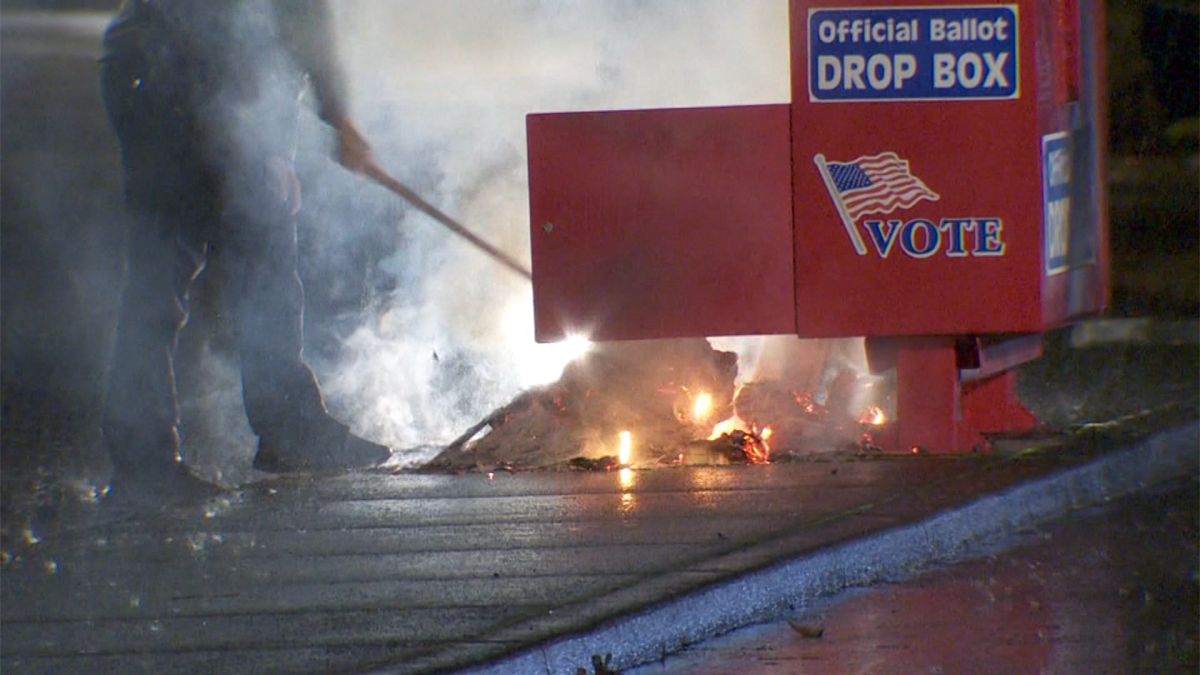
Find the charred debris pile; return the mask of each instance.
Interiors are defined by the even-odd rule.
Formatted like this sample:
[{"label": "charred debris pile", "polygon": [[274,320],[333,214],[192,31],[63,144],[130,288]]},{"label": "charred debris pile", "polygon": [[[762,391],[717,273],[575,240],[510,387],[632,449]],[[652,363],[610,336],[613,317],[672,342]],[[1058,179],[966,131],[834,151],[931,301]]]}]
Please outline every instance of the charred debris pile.
[{"label": "charred debris pile", "polygon": [[853,370],[840,371],[823,389],[820,403],[813,391],[801,391],[778,381],[737,385],[737,354],[714,349],[706,339],[601,343],[567,366],[558,382],[526,390],[467,430],[422,468],[425,472],[455,472],[507,470],[601,470],[699,464],[760,464],[811,458],[819,454],[857,452],[870,447],[867,432],[872,421],[849,412],[863,382]]}]

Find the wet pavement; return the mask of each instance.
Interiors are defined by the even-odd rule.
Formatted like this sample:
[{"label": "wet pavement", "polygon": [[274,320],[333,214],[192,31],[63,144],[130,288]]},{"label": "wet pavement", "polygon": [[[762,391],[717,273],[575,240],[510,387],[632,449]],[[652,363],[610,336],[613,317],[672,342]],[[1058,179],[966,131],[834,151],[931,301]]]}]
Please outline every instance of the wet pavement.
[{"label": "wet pavement", "polygon": [[[348,671],[386,665],[407,673],[477,663],[706,584],[779,555],[757,558],[743,551],[750,545],[777,542],[796,550],[894,525],[970,496],[969,486],[953,478],[984,470],[973,463],[876,463],[823,466],[688,469],[621,475],[535,474],[484,476],[352,476],[260,486],[230,502],[67,533],[39,544],[35,554],[6,570],[3,587],[5,671],[52,672],[95,670],[199,672]],[[884,512],[856,514],[890,486],[891,490],[941,483]],[[987,476],[1001,484],[1046,470],[1038,467],[1017,467]],[[722,559],[733,554],[752,558],[733,566]]]},{"label": "wet pavement", "polygon": [[680,647],[745,625],[770,620],[845,590],[901,577],[926,566],[984,552],[1018,532],[1079,509],[1195,473],[1195,424],[1152,436],[1124,451],[1080,447],[1006,457],[855,459],[760,467],[686,467],[627,473],[546,473],[451,476],[358,474],[260,483],[206,505],[126,518],[98,512],[48,534],[27,531],[28,547],[5,567],[1,592],[4,672],[94,672],[362,672],[431,673],[481,666],[488,672],[574,672],[595,654],[614,653],[619,667],[649,662]]},{"label": "wet pavement", "polygon": [[710,675],[858,673],[1196,673],[1200,666],[1198,653],[1200,502],[1195,479],[1077,513],[1014,538],[1008,550],[920,575],[908,581],[849,592],[830,603],[692,647],[659,663],[626,671],[626,675]]}]

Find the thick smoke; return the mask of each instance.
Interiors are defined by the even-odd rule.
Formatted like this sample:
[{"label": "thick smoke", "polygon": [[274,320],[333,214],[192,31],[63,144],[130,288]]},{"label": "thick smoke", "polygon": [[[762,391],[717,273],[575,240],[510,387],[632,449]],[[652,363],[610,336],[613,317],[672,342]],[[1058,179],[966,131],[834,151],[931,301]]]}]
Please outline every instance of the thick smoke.
[{"label": "thick smoke", "polygon": [[[426,198],[520,261],[530,262],[524,117],[531,112],[774,103],[789,101],[787,2],[779,0],[362,0],[334,4],[353,111],[384,166]],[[331,132],[311,115],[304,115],[297,158],[304,196],[300,215],[302,268],[308,298],[307,357],[319,374],[330,410],[360,433],[403,450],[402,460],[411,465],[431,456],[425,448],[446,443],[524,388],[558,377],[568,349],[534,343],[531,286],[390,193],[330,162]],[[183,331],[178,362],[185,454],[202,473],[236,483],[244,479],[255,440],[243,413],[237,359],[219,286],[207,271],[193,288],[192,323]],[[35,206],[57,203],[65,184],[95,186],[103,205],[85,209],[86,200],[66,202],[121,223],[116,147],[94,87],[99,35],[107,16],[88,18],[77,68],[62,74],[88,84],[52,89],[87,93],[81,104],[51,106],[36,119],[79,113],[52,128],[72,141],[28,143],[29,147],[80,148],[65,165],[76,171],[25,201]],[[108,239],[64,248],[99,266],[79,273],[96,317],[80,335],[110,334],[116,304],[119,228],[93,224]],[[5,375],[40,339],[30,320],[39,303],[9,304],[11,286],[6,272]],[[8,197],[33,194],[19,188],[45,172],[20,170],[13,144],[36,136],[6,117],[5,220],[24,222]],[[770,376],[778,347],[762,340],[713,340],[742,354],[742,377]],[[66,373],[60,380],[85,383],[88,397],[98,388],[107,341],[90,341],[87,379]],[[238,141],[250,147],[277,130],[256,113],[240,117]],[[66,231],[75,218],[32,218],[28,233]],[[23,71],[19,59],[7,58],[5,86],[47,74]],[[7,55],[42,46],[8,41]],[[75,179],[81,166],[89,170],[87,179]]]},{"label": "thick smoke", "polygon": [[[353,108],[383,165],[428,199],[519,260],[528,263],[528,205],[524,124],[527,113],[566,110],[745,104],[788,100],[786,3],[707,0],[535,2],[521,1],[479,3],[468,0],[425,3],[378,0],[338,6],[341,50],[350,75]],[[560,346],[534,344],[530,285],[421,214],[404,208],[396,197],[325,167],[306,184],[306,207],[320,228],[344,228],[312,235],[322,252],[340,256],[365,222],[397,228],[395,248],[364,273],[367,312],[343,319],[338,349],[312,356],[331,408],[364,434],[403,449],[444,443],[525,387],[556,378],[563,363]],[[428,455],[417,450],[403,458],[410,463]]]},{"label": "thick smoke", "polygon": [[[524,122],[528,112],[744,104],[788,101],[787,4],[776,0],[592,0],[569,2],[447,0],[435,3],[367,0],[337,5],[341,52],[349,73],[353,111],[373,145],[380,163],[435,204],[514,257],[528,264],[528,205]],[[523,388],[558,377],[563,361],[561,346],[534,344],[531,285],[382,189],[350,176],[324,160],[328,136],[302,148],[306,216],[311,220],[315,267],[352,269],[351,277],[309,282],[309,294],[361,296],[360,311],[337,316],[335,348],[309,351],[332,411],[365,435],[406,450],[405,464],[429,458],[421,447],[447,442]],[[353,256],[364,235],[388,243],[388,250]]]},{"label": "thick smoke", "polygon": [[[525,116],[531,112],[750,104],[789,100],[787,5],[776,0],[579,0],[572,2],[446,0],[438,3],[365,0],[336,4],[340,52],[347,71],[352,113],[373,145],[378,161],[401,181],[515,258],[529,265]],[[331,412],[363,435],[398,448],[402,464],[417,464],[523,389],[558,378],[570,350],[560,345],[534,344],[531,285],[388,192],[330,162],[331,132],[311,115],[304,118],[297,165],[303,185],[302,266],[309,302],[307,358],[317,371]],[[242,413],[236,366],[228,349],[213,348],[210,328],[193,334],[192,367],[183,366],[185,451],[193,465],[222,467],[232,481],[239,447],[254,443]],[[247,111],[236,116],[237,143],[247,148],[272,134],[270,116]],[[759,340],[726,340],[717,346],[741,352],[744,377],[755,377],[758,355],[778,353]],[[212,316],[204,317],[205,289],[202,278],[194,311],[202,318],[220,321],[219,298]]]}]

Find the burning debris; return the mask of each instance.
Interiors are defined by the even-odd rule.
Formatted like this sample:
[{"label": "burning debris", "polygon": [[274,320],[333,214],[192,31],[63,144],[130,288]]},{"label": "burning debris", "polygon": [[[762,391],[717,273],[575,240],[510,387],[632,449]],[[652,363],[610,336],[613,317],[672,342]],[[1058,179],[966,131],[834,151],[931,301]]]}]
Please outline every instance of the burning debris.
[{"label": "burning debris", "polygon": [[598,461],[609,456],[618,456],[615,466],[645,466],[674,461],[682,448],[695,441],[706,439],[712,430],[712,420],[731,416],[737,369],[736,354],[714,350],[705,340],[627,342],[598,345],[569,365],[555,384],[526,391],[470,429],[425,467],[431,470],[464,470],[490,467],[504,461],[524,469],[572,467],[594,469],[608,464]]},{"label": "burning debris", "polygon": [[423,468],[432,471],[562,469],[597,471],[685,464],[765,464],[777,459],[794,459],[839,447],[868,447],[859,441],[865,430],[885,419],[879,407],[855,410],[866,380],[849,370],[840,371],[817,399],[815,395],[792,390],[777,381],[737,386],[737,357],[734,353],[715,350],[706,339],[599,344],[568,366],[557,383],[526,391],[473,426]]},{"label": "burning debris", "polygon": [[879,403],[863,403],[864,399],[880,398],[871,391],[877,384],[874,379],[865,377],[852,370],[846,369],[840,371],[821,394],[797,390],[777,381],[747,384],[740,388],[735,399],[735,408],[747,428],[769,430],[774,448],[773,458],[777,461],[801,458],[851,446],[857,449],[873,448],[872,432],[887,422],[887,415]]},{"label": "burning debris", "polygon": [[738,428],[712,437],[705,441],[691,444],[685,453],[680,455],[680,462],[686,464],[766,464],[770,462],[770,448],[767,443],[770,433],[769,428],[759,432],[746,430]]},{"label": "burning debris", "polygon": [[573,458],[569,461],[569,468],[582,471],[595,471],[606,472],[621,468],[621,464],[619,460],[616,456],[606,456],[598,458],[577,457]]}]

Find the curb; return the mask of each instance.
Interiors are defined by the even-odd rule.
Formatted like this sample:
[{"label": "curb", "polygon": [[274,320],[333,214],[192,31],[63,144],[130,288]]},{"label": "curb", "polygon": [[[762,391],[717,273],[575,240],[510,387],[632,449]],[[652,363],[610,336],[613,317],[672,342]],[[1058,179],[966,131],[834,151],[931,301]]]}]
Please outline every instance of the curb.
[{"label": "curb", "polygon": [[1195,476],[1200,468],[1200,423],[1191,423],[1154,435],[1091,462],[1018,485],[916,523],[779,563],[600,627],[588,633],[565,638],[488,665],[462,671],[474,675],[541,673],[574,675],[596,655],[612,654],[612,668],[623,669],[655,662],[685,646],[752,624],[774,620],[850,588],[903,579],[926,567],[958,561],[992,552],[1016,533],[1075,511],[1118,499],[1177,478]]}]

